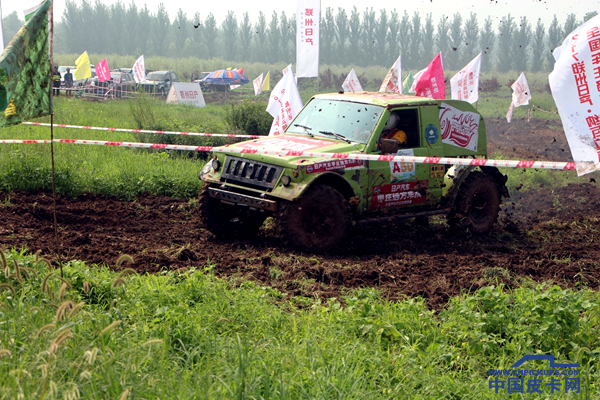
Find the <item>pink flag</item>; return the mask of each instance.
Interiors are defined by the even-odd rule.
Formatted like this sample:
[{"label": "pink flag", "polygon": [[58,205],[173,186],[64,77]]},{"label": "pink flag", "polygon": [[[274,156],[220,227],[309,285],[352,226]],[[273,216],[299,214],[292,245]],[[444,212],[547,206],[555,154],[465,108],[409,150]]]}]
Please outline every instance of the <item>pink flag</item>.
[{"label": "pink flag", "polygon": [[415,88],[416,96],[433,98],[436,99],[445,99],[445,85],[443,72],[442,53],[440,52],[424,70],[418,79],[415,79]]},{"label": "pink flag", "polygon": [[107,81],[111,79],[110,71],[108,66],[107,59],[105,58],[96,65],[95,70],[100,82],[102,82]]}]

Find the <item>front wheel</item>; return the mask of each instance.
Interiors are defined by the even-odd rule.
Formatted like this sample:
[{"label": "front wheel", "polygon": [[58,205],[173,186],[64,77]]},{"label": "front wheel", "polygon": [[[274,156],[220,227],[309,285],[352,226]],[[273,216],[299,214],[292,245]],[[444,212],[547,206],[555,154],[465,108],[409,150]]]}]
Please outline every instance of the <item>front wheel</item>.
[{"label": "front wheel", "polygon": [[353,220],[350,205],[340,192],[327,185],[317,184],[311,186],[299,201],[280,203],[280,209],[277,215],[277,228],[278,236],[288,245],[309,252],[323,252],[331,250],[338,246],[348,235],[352,227]]},{"label": "front wheel", "polygon": [[248,215],[242,212],[235,206],[223,205],[219,199],[214,198],[209,196],[208,186],[205,185],[200,192],[198,204],[200,219],[205,228],[212,233],[219,237],[242,237],[255,235],[263,224],[266,218],[263,214],[253,213]]},{"label": "front wheel", "polygon": [[451,227],[458,227],[466,229],[477,234],[488,232],[496,222],[499,213],[500,197],[498,186],[492,177],[481,172],[472,172],[465,180],[460,187],[454,208],[448,216],[448,222]]}]

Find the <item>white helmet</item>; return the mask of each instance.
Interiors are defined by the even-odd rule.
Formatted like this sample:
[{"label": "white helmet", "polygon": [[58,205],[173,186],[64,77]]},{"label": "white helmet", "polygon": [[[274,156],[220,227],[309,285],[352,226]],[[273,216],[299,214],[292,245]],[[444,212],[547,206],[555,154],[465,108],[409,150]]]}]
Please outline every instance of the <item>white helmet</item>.
[{"label": "white helmet", "polygon": [[384,130],[389,130],[393,128],[397,123],[399,119],[399,118],[397,113],[391,113],[383,129]]}]

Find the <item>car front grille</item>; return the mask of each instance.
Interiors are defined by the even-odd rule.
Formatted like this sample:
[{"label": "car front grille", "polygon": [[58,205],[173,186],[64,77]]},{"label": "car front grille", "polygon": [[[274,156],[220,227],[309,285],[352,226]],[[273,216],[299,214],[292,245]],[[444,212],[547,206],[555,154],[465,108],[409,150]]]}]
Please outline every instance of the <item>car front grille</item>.
[{"label": "car front grille", "polygon": [[225,182],[240,183],[256,188],[265,189],[269,189],[274,187],[283,171],[283,167],[237,157],[227,156],[220,179]]}]

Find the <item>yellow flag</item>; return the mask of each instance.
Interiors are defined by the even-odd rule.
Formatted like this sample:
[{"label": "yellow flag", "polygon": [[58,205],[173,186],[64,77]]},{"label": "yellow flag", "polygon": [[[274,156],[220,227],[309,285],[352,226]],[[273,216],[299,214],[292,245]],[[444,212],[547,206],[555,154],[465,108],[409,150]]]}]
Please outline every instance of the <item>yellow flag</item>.
[{"label": "yellow flag", "polygon": [[76,66],[76,70],[73,72],[74,80],[80,80],[92,77],[90,63],[87,51],[85,51],[82,55],[77,58],[75,62]]},{"label": "yellow flag", "polygon": [[270,71],[268,71],[263,81],[262,87],[262,91],[266,91],[270,90]]}]

